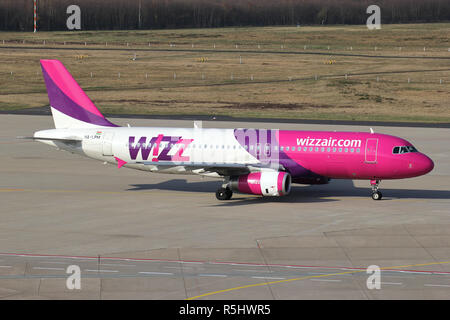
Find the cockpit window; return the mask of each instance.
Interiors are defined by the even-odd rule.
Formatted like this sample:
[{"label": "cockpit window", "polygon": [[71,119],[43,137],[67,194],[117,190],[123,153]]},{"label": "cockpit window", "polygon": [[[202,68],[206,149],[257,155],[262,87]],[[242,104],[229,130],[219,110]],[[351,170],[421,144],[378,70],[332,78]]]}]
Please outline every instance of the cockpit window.
[{"label": "cockpit window", "polygon": [[415,147],[411,146],[397,146],[393,148],[393,154],[402,154],[412,152],[418,152],[418,151]]}]

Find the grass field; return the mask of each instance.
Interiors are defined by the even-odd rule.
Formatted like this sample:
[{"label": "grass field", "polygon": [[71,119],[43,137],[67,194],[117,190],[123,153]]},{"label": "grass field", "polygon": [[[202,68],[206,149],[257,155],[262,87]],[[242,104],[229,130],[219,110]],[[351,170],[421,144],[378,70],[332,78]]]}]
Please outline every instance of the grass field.
[{"label": "grass field", "polygon": [[44,58],[60,59],[103,112],[110,113],[221,115],[240,117],[266,117],[312,119],[438,122],[450,122],[450,23],[449,24],[384,25],[381,30],[370,31],[364,26],[292,27],[246,28],[78,32],[0,33],[0,109],[7,110],[47,106],[48,102],[38,60]]}]

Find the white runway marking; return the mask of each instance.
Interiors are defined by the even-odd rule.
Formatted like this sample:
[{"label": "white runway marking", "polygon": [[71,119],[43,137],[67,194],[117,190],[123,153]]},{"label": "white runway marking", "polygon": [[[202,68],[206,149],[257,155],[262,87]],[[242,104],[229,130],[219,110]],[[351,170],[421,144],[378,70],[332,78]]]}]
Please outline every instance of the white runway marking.
[{"label": "white runway marking", "polygon": [[175,275],[172,273],[156,272],[138,272],[141,274],[159,275]]},{"label": "white runway marking", "polygon": [[42,270],[66,270],[63,268],[54,268],[38,267],[33,267],[33,269]]},{"label": "white runway marking", "polygon": [[227,277],[227,275],[215,274],[200,274],[197,276],[212,277]]},{"label": "white runway marking", "polygon": [[125,264],[109,264],[101,263],[102,266],[124,266],[128,267],[127,266],[131,267],[135,267],[137,265]]},{"label": "white runway marking", "polygon": [[250,272],[269,272],[266,270],[255,270],[239,269],[231,269],[234,271]]},{"label": "white runway marking", "polygon": [[266,277],[258,276],[254,276],[251,278],[258,279],[263,279],[278,280],[282,280],[286,278],[276,277]]},{"label": "white runway marking", "polygon": [[[320,273],[308,272],[308,274],[317,275],[327,275],[331,273]],[[335,275],[338,276],[353,276],[353,274],[337,274],[339,275]]]},{"label": "white runway marking", "polygon": [[12,268],[12,266],[0,266],[0,268]]},{"label": "white runway marking", "polygon": [[340,282],[343,280],[331,279],[311,279],[309,280],[314,281],[329,282]]},{"label": "white runway marking", "polygon": [[423,286],[438,287],[449,287],[450,289],[450,285],[445,285],[431,284],[426,284]]},{"label": "white runway marking", "polygon": [[388,282],[380,282],[380,284],[385,285],[402,285],[403,283]]},{"label": "white runway marking", "polygon": [[66,262],[50,261],[40,261],[37,263],[44,264],[61,264],[68,265],[69,263],[70,262]]},{"label": "white runway marking", "polygon": [[95,270],[90,269],[86,269],[83,271],[90,272],[120,272],[117,270],[103,270],[105,269],[101,270],[103,269]]}]

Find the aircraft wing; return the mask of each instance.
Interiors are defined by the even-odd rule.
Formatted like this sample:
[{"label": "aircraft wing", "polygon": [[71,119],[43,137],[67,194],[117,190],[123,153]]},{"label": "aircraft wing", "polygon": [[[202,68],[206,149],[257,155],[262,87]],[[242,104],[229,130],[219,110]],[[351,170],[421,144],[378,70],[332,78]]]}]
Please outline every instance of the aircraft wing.
[{"label": "aircraft wing", "polygon": [[[229,176],[247,174],[251,172],[257,171],[261,171],[261,169],[271,169],[278,170],[281,168],[274,168],[267,165],[262,164],[246,163],[219,163],[197,162],[182,162],[175,164],[173,162],[157,161],[159,162],[147,161],[136,161],[135,164],[141,164],[153,167],[155,171],[162,170],[165,168],[172,168],[179,167],[180,173],[183,171],[191,171],[197,174],[206,175],[213,174],[217,174],[221,176]],[[154,171],[152,168],[150,170]]]}]

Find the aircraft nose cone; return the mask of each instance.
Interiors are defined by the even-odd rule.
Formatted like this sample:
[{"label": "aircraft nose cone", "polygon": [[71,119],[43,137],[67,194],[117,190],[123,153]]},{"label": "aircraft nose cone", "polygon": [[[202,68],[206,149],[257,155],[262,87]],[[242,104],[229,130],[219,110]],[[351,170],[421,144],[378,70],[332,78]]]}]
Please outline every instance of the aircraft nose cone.
[{"label": "aircraft nose cone", "polygon": [[427,174],[429,172],[433,170],[434,166],[434,162],[427,156],[423,154],[422,153],[420,157],[415,164],[417,172],[421,175]]}]

